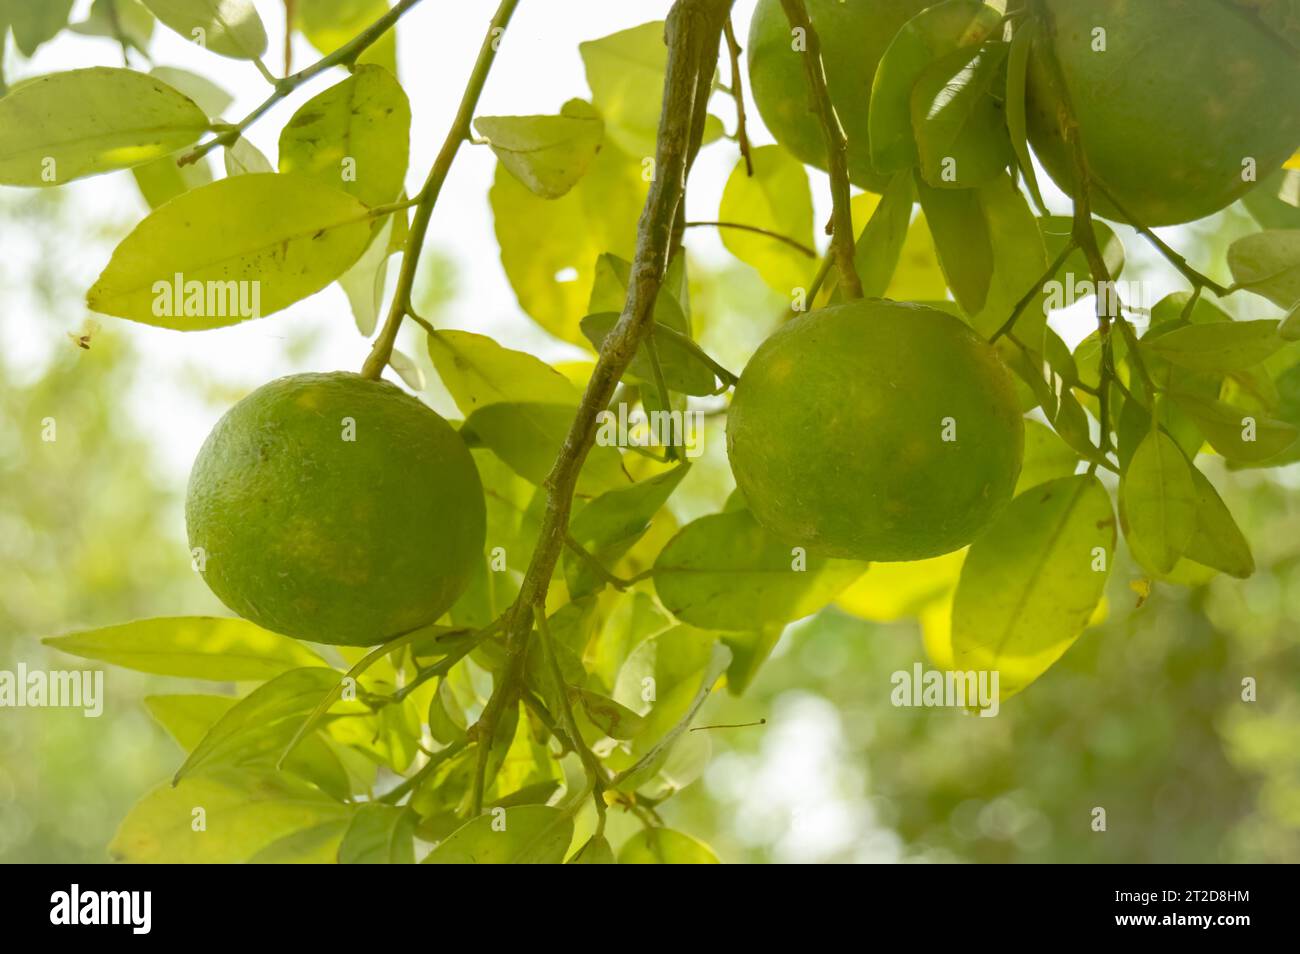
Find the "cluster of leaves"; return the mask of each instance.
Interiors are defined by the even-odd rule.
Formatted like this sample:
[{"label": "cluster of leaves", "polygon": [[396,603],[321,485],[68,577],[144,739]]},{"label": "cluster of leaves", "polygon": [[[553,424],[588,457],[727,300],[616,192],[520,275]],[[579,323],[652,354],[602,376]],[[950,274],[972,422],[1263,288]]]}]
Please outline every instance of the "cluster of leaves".
[{"label": "cluster of leaves", "polygon": [[[412,862],[418,841],[438,843],[426,861],[614,861],[605,825],[609,806],[644,824],[618,850],[619,861],[715,861],[707,847],[662,825],[658,806],[703,772],[710,742],[690,725],[719,681],[742,693],[789,623],[838,600],[871,615],[886,597],[900,614],[939,602],[926,645],[939,665],[1001,670],[1004,696],[1028,686],[1070,646],[1099,611],[1120,527],[1151,579],[1193,583],[1216,571],[1245,577],[1254,566],[1248,545],[1194,458],[1207,446],[1236,467],[1290,461],[1300,410],[1291,393],[1299,355],[1285,344],[1296,321],[1235,322],[1203,295],[1206,283],[1156,304],[1141,338],[1118,305],[1073,353],[1047,325],[1049,282],[1119,277],[1125,250],[1108,226],[1047,214],[1035,183],[1024,129],[1025,72],[1034,23],[973,0],[945,0],[905,24],[882,59],[870,97],[872,164],[894,177],[883,194],[854,197],[855,261],[866,295],[930,300],[997,342],[1020,379],[1029,436],[1019,496],[967,553],[895,568],[796,553],[758,525],[738,497],[679,528],[669,501],[693,468],[677,450],[595,445],[582,470],[561,564],[527,647],[523,690],[483,739],[478,720],[504,667],[503,619],[517,599],[547,504],[546,478],[567,437],[590,364],[557,368],[475,332],[428,328],[432,366],[459,409],[488,496],[488,551],[468,591],[441,622],[367,652],[343,650],[341,661],[237,619],[163,618],[54,638],[57,648],[142,671],[240,684],[245,695],[152,696],[149,709],[189,754],[174,780],[145,797],[123,824],[112,850],[126,860]],[[375,330],[391,255],[419,256],[405,189],[411,108],[395,75],[388,3],[303,3],[298,27],[346,77],[305,103],[284,125],[274,165],[241,135],[313,70],[276,81],[266,106],[236,124],[220,118],[230,99],[209,80],[171,68],[74,70],[21,82],[0,101],[0,184],[46,185],[129,167],[153,210],[121,243],[87,297],[94,311],[189,332],[239,321],[240,314],[157,313],[156,281],[259,282],[267,315],[339,281],[363,335]],[[663,23],[649,23],[580,46],[592,98],[566,102],[554,116],[478,117],[473,128],[499,161],[489,196],[505,271],[523,311],[554,337],[598,350],[628,299],[638,217],[651,178],[666,59]],[[808,171],[780,146],[764,146],[741,158],[719,201],[724,245],[799,311],[843,296],[807,256],[815,241]],[[623,380],[618,402],[650,412],[684,411],[690,399],[722,394],[736,378],[699,346],[687,256],[673,257],[649,334]],[[83,28],[144,50],[154,21],[265,71],[266,33],[248,0],[99,0]],[[1288,172],[1246,200],[1266,230],[1235,244],[1228,258],[1238,285],[1289,309],[1300,296],[1300,241]],[[414,389],[424,384],[414,362],[395,352],[388,362]],[[9,18],[21,45],[58,29]],[[475,814],[475,774],[486,749],[485,814]],[[1119,522],[1098,471],[1118,473]],[[904,264],[916,255],[938,264],[922,282]],[[703,142],[723,140],[722,124],[710,116]],[[224,150],[224,177],[207,163],[214,148]]]}]

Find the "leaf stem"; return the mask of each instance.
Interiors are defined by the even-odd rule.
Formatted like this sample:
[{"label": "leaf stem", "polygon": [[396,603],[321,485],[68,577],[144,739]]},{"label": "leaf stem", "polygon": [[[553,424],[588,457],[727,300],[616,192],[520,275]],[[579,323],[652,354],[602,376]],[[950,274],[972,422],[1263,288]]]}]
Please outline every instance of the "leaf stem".
[{"label": "leaf stem", "polygon": [[194,163],[219,146],[230,146],[258,119],[307,81],[335,66],[353,64],[358,56],[384,35],[407,12],[422,0],[399,0],[399,2],[350,41],[306,68],[281,79],[276,78],[267,71],[265,65],[257,61],[262,72],[275,87],[273,92],[240,122],[180,158],[177,164],[182,166]]},{"label": "leaf stem", "polygon": [[741,223],[726,221],[687,221],[684,227],[713,227],[721,229],[730,229],[741,230],[763,235],[791,246],[807,257],[816,259],[817,255],[816,250],[789,236],[762,227]]},{"label": "leaf stem", "polygon": [[1012,332],[1016,323],[1030,303],[1038,296],[1044,286],[1057,272],[1063,265],[1069,255],[1077,246],[1072,237],[1042,275],[1030,286],[1022,297],[1014,306],[1008,318],[989,339],[990,344],[996,342],[999,338]]},{"label": "leaf stem", "polygon": [[850,200],[850,187],[847,169],[847,140],[829,95],[821,54],[820,38],[812,24],[803,0],[780,0],[792,28],[803,29],[805,36],[804,66],[814,111],[822,128],[827,152],[827,169],[831,186],[833,213],[828,228],[838,266],[840,279],[847,298],[856,300],[864,295],[854,260],[855,243]]},{"label": "leaf stem", "polygon": [[470,138],[473,114],[497,52],[500,41],[519,0],[502,0],[489,26],[455,118],[440,151],[416,200],[416,210],[406,241],[396,289],[384,326],[362,368],[361,375],[377,381],[389,362],[403,318],[411,311],[411,297],[416,270],[434,208],[443,185],[461,145]]},{"label": "leaf stem", "polygon": [[500,711],[520,693],[524,659],[537,605],[542,607],[564,543],[578,476],[595,439],[597,414],[608,405],[622,377],[652,325],[654,305],[665,278],[669,256],[685,216],[680,211],[688,174],[702,139],[704,110],[717,62],[722,29],[733,0],[676,0],[668,15],[665,30],[668,52],[654,176],[638,225],[636,246],[626,301],[618,322],[605,338],[581,402],[562,447],[545,482],[546,504],[536,547],[522,581],[519,595],[508,613],[506,661],[478,723],[480,746],[470,808],[475,816],[482,811],[484,782],[491,740]]}]

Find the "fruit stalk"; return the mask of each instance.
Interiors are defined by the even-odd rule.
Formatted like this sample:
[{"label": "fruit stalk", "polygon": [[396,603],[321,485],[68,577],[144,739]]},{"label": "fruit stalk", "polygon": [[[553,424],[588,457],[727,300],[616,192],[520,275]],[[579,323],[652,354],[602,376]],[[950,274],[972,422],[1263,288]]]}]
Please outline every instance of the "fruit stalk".
[{"label": "fruit stalk", "polygon": [[833,207],[832,218],[828,230],[831,236],[839,273],[839,281],[848,299],[862,298],[862,287],[854,261],[854,242],[847,161],[847,140],[829,94],[822,60],[820,39],[810,20],[803,0],[780,0],[792,28],[803,29],[806,40],[804,67],[810,90],[812,106],[822,128],[826,144],[828,173],[830,181]]},{"label": "fruit stalk", "polygon": [[535,608],[542,606],[565,540],[577,478],[595,439],[597,414],[608,405],[620,380],[650,328],[655,302],[663,282],[675,233],[684,222],[682,203],[687,175],[701,140],[705,105],[717,62],[723,26],[733,0],[677,0],[668,16],[665,29],[668,55],[654,175],[640,219],[627,298],[619,320],[606,338],[566,439],[544,484],[548,496],[539,537],[516,600],[507,613],[507,657],[491,697],[473,732],[480,749],[472,796],[472,814],[481,813],[486,767],[500,712],[518,698],[528,640],[533,629]]},{"label": "fruit stalk", "polygon": [[517,5],[519,0],[502,0],[489,26],[455,118],[418,197],[416,209],[403,252],[402,264],[396,288],[385,323],[361,371],[362,376],[377,380],[388,363],[403,319],[411,310],[411,295],[416,270],[434,207],[446,178],[462,143],[471,139],[471,121],[488,74],[494,61],[501,38]]}]

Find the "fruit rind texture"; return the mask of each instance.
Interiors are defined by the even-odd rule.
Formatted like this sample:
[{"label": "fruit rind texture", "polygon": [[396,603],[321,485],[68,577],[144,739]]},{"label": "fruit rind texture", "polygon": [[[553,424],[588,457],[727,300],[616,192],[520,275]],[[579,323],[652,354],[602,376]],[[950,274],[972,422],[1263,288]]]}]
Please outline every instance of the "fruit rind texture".
[{"label": "fruit rind texture", "polygon": [[810,313],[790,321],[762,344],[740,378],[727,418],[728,457],[737,483],[758,522],[780,538],[820,555],[882,561],[920,560],[953,551],[971,542],[1011,498],[1023,457],[1024,425],[1012,380],[998,352],[954,316],[926,306],[870,298]]},{"label": "fruit rind texture", "polygon": [[430,408],[392,384],[341,372],[293,375],[270,382],[235,404],[219,421],[199,451],[189,482],[186,509],[189,543],[210,589],[232,611],[267,629],[313,642],[370,646],[438,619],[463,592],[482,558],[486,523],[483,491],[472,456],[455,430]]}]

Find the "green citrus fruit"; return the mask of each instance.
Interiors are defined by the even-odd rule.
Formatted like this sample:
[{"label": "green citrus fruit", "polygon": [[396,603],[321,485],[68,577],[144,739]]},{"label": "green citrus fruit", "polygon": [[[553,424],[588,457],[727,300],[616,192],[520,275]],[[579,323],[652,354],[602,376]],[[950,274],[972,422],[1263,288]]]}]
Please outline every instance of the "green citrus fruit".
[{"label": "green citrus fruit", "polygon": [[211,589],[232,611],[270,630],[311,641],[367,646],[437,620],[461,594],[482,557],[485,534],[485,501],[474,461],[458,433],[434,411],[393,385],[341,372],[289,376],[266,384],[233,406],[219,421],[200,450],[189,480],[186,514],[190,548],[202,548],[203,577]]},{"label": "green citrus fruit", "polygon": [[[1067,193],[1074,194],[1074,164],[1061,132],[1062,105],[1046,52],[1055,51],[1091,172],[1131,215],[1150,227],[1200,219],[1228,205],[1281,165],[1300,144],[1300,115],[1292,99],[1300,83],[1300,55],[1250,7],[1276,7],[1276,0],[1255,0],[1253,4],[1175,0],[1047,0],[1048,23],[1041,24],[1030,61],[1027,92],[1030,141],[1049,174]],[[1094,189],[1091,194],[1097,212],[1122,221],[1117,209]],[[1242,174],[1254,162],[1253,179]]]},{"label": "green citrus fruit", "polygon": [[[877,64],[900,26],[930,4],[930,0],[807,0],[806,7],[821,44],[828,90],[847,139],[849,176],[853,184],[879,193],[889,179],[875,172],[871,165],[868,132],[868,105]],[[802,53],[792,48],[792,31],[780,0],[759,0],[752,19],[748,43],[749,76],[754,98],[764,123],[775,138],[801,161],[825,169],[825,142],[821,125],[812,110]]]},{"label": "green citrus fruit", "polygon": [[1021,465],[1024,429],[1015,389],[998,352],[955,317],[924,305],[868,299],[824,309],[790,321],[759,347],[737,384],[727,420],[728,455],[738,485],[757,520],[777,536],[825,555],[881,561],[906,561],[933,557],[967,545],[1011,497]]}]

